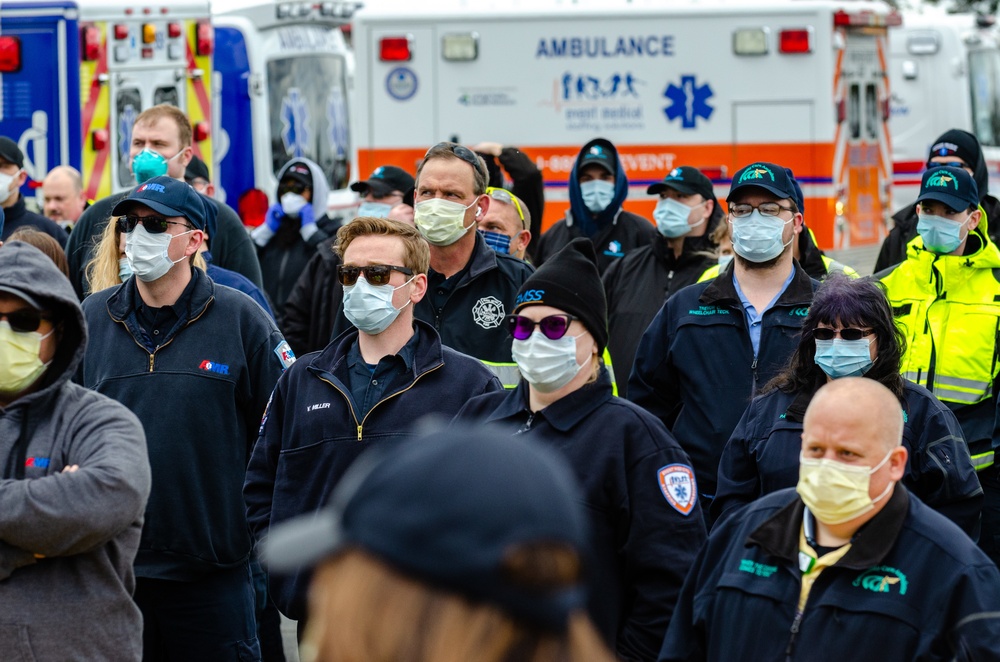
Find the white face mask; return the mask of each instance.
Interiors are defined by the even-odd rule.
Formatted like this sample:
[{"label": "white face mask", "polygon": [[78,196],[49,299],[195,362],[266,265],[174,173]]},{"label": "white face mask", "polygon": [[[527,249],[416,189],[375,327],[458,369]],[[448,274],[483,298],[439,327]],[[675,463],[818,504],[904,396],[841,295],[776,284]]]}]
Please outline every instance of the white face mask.
[{"label": "white face mask", "polygon": [[[376,335],[386,330],[398,316],[402,310],[395,308],[392,302],[393,293],[409,284],[413,280],[413,276],[402,285],[394,288],[388,285],[376,286],[369,284],[363,275],[359,275],[355,286],[344,286],[344,313],[349,322],[361,331],[370,335]],[[402,307],[409,305],[410,301]]]},{"label": "white face mask", "polygon": [[12,185],[15,178],[19,176],[21,170],[19,170],[12,175],[9,175],[5,173],[0,173],[0,204],[6,202],[14,192]]},{"label": "white face mask", "polygon": [[459,203],[438,198],[434,198],[416,203],[414,209],[414,222],[419,232],[428,243],[437,246],[448,246],[455,243],[471,229],[476,226],[475,218],[468,227],[464,225],[465,211],[478,202],[478,198],[468,205],[464,206]]},{"label": "white face mask", "polygon": [[595,179],[580,184],[580,189],[582,198],[585,205],[591,212],[595,214],[599,213],[608,207],[614,198],[615,188],[614,183]]},{"label": "white face mask", "polygon": [[692,211],[704,205],[706,201],[691,207],[677,200],[670,198],[660,198],[653,213],[657,228],[666,238],[677,238],[688,234],[691,230],[705,222],[704,218],[694,224],[690,224],[688,220]]},{"label": "white face mask", "polygon": [[281,196],[280,202],[283,211],[286,215],[293,216],[297,216],[305,206],[309,203],[302,195],[290,192]]},{"label": "white face mask", "polygon": [[783,243],[784,226],[792,222],[791,220],[786,221],[776,216],[764,216],[756,209],[747,217],[732,220],[732,241],[734,252],[750,262],[762,263],[778,257],[791,242]]},{"label": "white face mask", "polygon": [[554,392],[569,383],[588,363],[578,364],[576,358],[577,350],[576,341],[580,336],[564,336],[556,340],[548,339],[537,327],[527,340],[513,340],[512,356],[525,380],[540,393]]},{"label": "white face mask", "polygon": [[167,232],[152,234],[146,231],[145,227],[140,224],[131,232],[126,233],[126,257],[135,276],[144,282],[152,282],[166,274],[174,264],[184,260],[186,256],[174,262],[169,258],[168,251],[170,242],[175,238],[190,234],[193,230],[176,235],[172,235]]}]

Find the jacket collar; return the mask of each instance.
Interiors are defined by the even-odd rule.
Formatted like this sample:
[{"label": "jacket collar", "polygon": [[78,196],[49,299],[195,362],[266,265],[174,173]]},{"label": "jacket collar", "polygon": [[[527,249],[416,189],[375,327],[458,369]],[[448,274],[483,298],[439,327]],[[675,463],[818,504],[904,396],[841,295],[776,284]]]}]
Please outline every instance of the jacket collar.
[{"label": "jacket collar", "polygon": [[[214,283],[199,268],[192,268],[192,277],[193,283],[185,314],[181,316],[181,322],[185,323],[201,314],[214,297]],[[131,277],[111,294],[107,302],[107,308],[110,315],[116,322],[122,322],[135,313],[135,302],[138,296],[136,282],[138,277]]]},{"label": "jacket collar", "polygon": [[[412,365],[412,374],[414,378],[427,371],[444,364],[444,350],[436,330],[430,324],[414,318],[414,331],[419,335]],[[353,327],[333,341],[313,360],[308,369],[313,374],[328,377],[332,376],[348,358],[350,350],[357,342],[360,332]]]},{"label": "jacket collar", "polygon": [[[774,306],[809,306],[813,298],[814,284],[812,279],[797,262],[793,260],[793,278]],[[733,280],[733,274],[735,267],[735,258],[719,276],[712,280],[699,298],[702,303],[709,304],[729,303],[733,305],[740,305],[740,298],[736,290]]]},{"label": "jacket collar", "polygon": [[[888,555],[895,543],[907,517],[909,508],[909,498],[906,488],[897,482],[892,495],[883,509],[856,532],[851,541],[851,548],[836,565],[842,567],[862,570],[878,564]],[[757,545],[765,552],[782,559],[794,565],[798,563],[799,542],[805,507],[798,495],[790,503],[764,522],[747,537],[746,546]]]},{"label": "jacket collar", "polygon": [[475,243],[473,251],[469,261],[468,278],[462,280],[471,280],[488,271],[497,268],[497,254],[485,242],[482,236],[474,230],[475,234]]},{"label": "jacket collar", "polygon": [[[613,394],[610,377],[606,369],[602,365],[597,381],[586,385],[542,409],[540,413],[551,426],[561,432],[568,432],[598,407],[612,398]],[[514,391],[508,395],[490,415],[487,420],[491,422],[519,416],[530,411],[529,402],[529,386],[523,378]]]}]

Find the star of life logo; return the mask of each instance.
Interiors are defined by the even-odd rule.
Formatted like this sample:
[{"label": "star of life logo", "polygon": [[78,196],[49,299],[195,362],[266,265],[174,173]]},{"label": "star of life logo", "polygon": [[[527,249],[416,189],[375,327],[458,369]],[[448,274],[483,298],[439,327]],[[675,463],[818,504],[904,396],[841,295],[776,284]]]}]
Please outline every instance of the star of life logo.
[{"label": "star of life logo", "polygon": [[707,83],[698,86],[695,75],[685,75],[681,77],[679,86],[673,83],[669,84],[663,95],[671,102],[663,111],[669,121],[680,119],[682,129],[692,129],[696,128],[698,118],[708,120],[715,109],[708,104],[708,99],[714,95],[711,86]]},{"label": "star of life logo", "polygon": [[505,311],[503,303],[492,295],[478,299],[472,310],[473,318],[476,324],[485,329],[492,329],[500,326],[505,316]]},{"label": "star of life logo", "polygon": [[310,135],[308,106],[299,89],[294,87],[289,89],[287,95],[283,98],[279,114],[282,124],[281,137],[286,153],[294,157],[302,157],[310,141]]},{"label": "star of life logo", "polygon": [[691,467],[681,464],[672,464],[662,467],[658,472],[658,480],[660,488],[669,504],[680,513],[686,516],[691,513],[697,501],[697,488],[694,473]]}]

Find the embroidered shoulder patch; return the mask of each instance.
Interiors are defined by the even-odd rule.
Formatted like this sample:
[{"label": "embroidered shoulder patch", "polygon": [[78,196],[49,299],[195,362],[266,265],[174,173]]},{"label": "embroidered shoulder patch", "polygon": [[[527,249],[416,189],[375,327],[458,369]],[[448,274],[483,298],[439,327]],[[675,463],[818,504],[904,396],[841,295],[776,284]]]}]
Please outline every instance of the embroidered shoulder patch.
[{"label": "embroidered shoulder patch", "polygon": [[286,369],[295,362],[296,358],[293,351],[290,347],[287,341],[283,341],[273,350],[278,358],[283,368]]},{"label": "embroidered shoulder patch", "polygon": [[694,473],[691,467],[681,464],[670,464],[658,470],[658,480],[660,488],[669,504],[685,517],[691,513],[697,501],[697,488]]}]

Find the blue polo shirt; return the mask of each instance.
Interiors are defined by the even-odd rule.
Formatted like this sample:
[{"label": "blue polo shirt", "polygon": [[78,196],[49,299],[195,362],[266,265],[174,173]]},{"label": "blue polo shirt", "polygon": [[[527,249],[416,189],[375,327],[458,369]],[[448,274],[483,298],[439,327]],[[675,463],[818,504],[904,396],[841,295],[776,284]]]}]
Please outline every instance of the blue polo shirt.
[{"label": "blue polo shirt", "polygon": [[747,298],[743,292],[736,276],[735,269],[733,271],[733,282],[743,307],[752,343],[754,356],[758,356],[761,333],[761,325],[764,314],[773,306],[786,290],[793,279],[795,272],[795,267],[794,265],[778,293],[774,297],[767,305],[764,309],[758,312],[755,307]]}]

